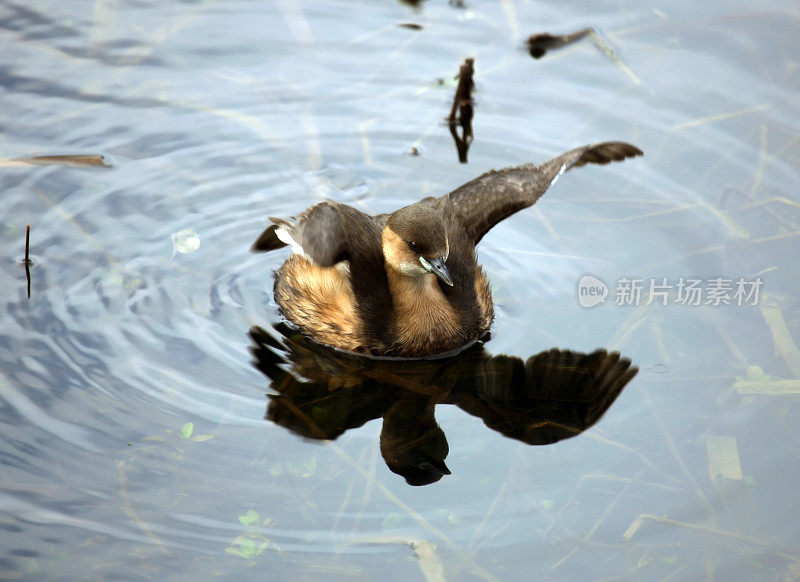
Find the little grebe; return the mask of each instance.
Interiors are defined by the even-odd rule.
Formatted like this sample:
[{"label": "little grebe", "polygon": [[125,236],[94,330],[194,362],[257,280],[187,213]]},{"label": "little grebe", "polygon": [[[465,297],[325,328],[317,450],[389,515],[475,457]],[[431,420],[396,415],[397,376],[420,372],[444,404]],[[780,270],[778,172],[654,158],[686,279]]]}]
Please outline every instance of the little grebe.
[{"label": "little grebe", "polygon": [[294,222],[274,218],[251,248],[262,253],[289,245],[294,252],[276,272],[274,294],[283,315],[309,337],[336,348],[382,356],[425,356],[456,349],[485,335],[493,319],[493,306],[488,281],[476,259],[475,248],[484,235],[500,221],[536,202],[564,171],[590,163],[603,164],[643,154],[639,148],[624,142],[607,142],[573,149],[541,165],[530,164],[488,172],[439,198],[429,197],[389,214],[370,216],[350,206],[332,201],[319,203],[302,213]]}]

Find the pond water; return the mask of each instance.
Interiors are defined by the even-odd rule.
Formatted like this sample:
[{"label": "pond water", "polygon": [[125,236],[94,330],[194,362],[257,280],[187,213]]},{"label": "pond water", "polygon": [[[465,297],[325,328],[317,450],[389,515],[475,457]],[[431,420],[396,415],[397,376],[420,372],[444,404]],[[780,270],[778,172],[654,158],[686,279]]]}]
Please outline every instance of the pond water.
[{"label": "pond water", "polygon": [[[512,0],[491,3],[310,1],[69,1],[0,2],[0,242],[3,260],[0,269],[0,579],[371,579],[404,580],[795,579],[799,577],[800,357],[798,142],[800,15],[794,2],[779,0],[762,10],[737,0],[706,4],[623,2],[552,3]],[[265,418],[278,390],[255,364],[259,328],[281,353],[271,275],[287,254],[252,255],[248,250],[271,216],[289,216],[326,197],[372,212],[389,211],[427,195],[441,195],[491,168],[544,161],[571,147],[604,140],[626,140],[644,149],[645,158],[569,171],[536,206],[503,222],[482,241],[478,255],[492,283],[497,312],[485,355],[524,358],[554,348],[584,353],[615,349],[640,369],[597,423],[575,437],[537,447],[507,436],[463,403],[439,399],[434,414],[449,447],[447,473],[430,485],[412,487],[381,458],[381,418],[368,416],[334,440],[305,438]],[[467,164],[460,164],[446,124],[460,63],[475,57],[474,139]],[[533,60],[522,44],[534,32],[570,33],[589,26],[599,33]],[[33,155],[103,155],[108,168],[11,161]],[[30,225],[30,299],[23,264],[26,225]],[[608,293],[602,304],[584,308],[591,287]],[[270,368],[275,375],[292,367],[284,358]]]}]

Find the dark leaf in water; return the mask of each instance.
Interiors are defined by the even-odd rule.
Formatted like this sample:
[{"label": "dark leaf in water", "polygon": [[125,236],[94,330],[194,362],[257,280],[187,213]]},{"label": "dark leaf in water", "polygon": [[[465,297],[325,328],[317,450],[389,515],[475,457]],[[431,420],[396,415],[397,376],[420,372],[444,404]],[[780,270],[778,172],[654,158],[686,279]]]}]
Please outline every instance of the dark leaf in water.
[{"label": "dark leaf in water", "polygon": [[0,160],[0,167],[16,166],[24,164],[35,165],[58,165],[70,167],[92,167],[109,168],[111,166],[102,155],[46,155],[44,156],[37,156],[16,158],[8,160]]},{"label": "dark leaf in water", "polygon": [[562,35],[555,35],[548,33],[540,33],[531,35],[526,42],[526,46],[532,57],[538,59],[545,55],[548,50],[553,49],[560,48],[583,38],[595,32],[592,28],[585,28],[574,33]]}]

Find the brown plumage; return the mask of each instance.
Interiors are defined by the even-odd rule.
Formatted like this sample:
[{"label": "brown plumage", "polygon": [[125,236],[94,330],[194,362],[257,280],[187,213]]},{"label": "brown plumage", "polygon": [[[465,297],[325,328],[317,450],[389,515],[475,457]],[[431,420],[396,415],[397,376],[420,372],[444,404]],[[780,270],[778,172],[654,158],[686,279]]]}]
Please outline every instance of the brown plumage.
[{"label": "brown plumage", "polygon": [[475,246],[494,225],[516,212],[534,204],[563,171],[589,163],[602,164],[643,154],[637,147],[623,142],[607,142],[573,149],[541,165],[527,165],[488,172],[440,198],[427,198],[386,215],[370,216],[350,206],[330,201],[317,204],[300,215],[295,222],[271,218],[272,223],[253,245],[252,250],[264,252],[291,245],[294,252],[276,273],[274,295],[283,315],[309,337],[336,348],[377,355],[420,357],[453,350],[478,339],[487,332],[494,315],[488,281],[476,260]]}]

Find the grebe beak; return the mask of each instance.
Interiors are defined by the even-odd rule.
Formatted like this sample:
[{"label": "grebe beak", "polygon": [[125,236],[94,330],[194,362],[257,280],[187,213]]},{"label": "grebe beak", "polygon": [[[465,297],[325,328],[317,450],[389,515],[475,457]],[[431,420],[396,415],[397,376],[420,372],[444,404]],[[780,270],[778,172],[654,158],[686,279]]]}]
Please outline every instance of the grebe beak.
[{"label": "grebe beak", "polygon": [[450,286],[454,286],[452,279],[446,266],[444,259],[440,257],[430,260],[428,260],[423,257],[419,257],[419,259],[424,268],[438,276],[443,282]]}]

